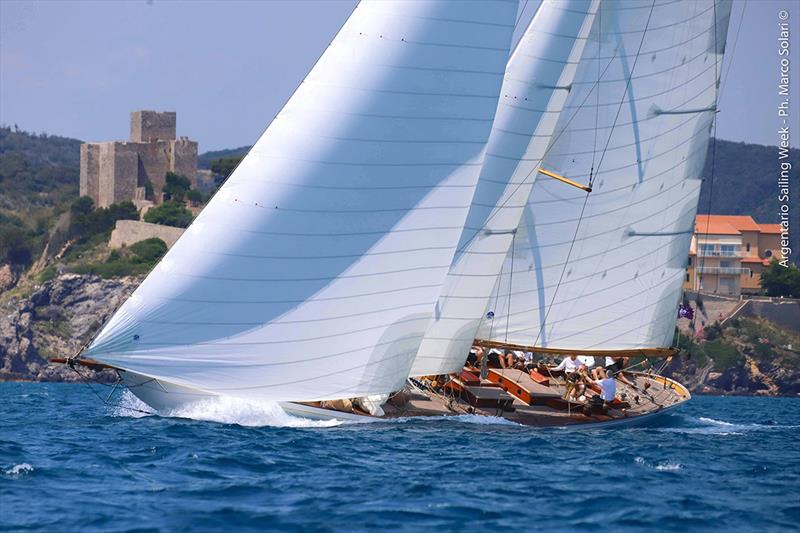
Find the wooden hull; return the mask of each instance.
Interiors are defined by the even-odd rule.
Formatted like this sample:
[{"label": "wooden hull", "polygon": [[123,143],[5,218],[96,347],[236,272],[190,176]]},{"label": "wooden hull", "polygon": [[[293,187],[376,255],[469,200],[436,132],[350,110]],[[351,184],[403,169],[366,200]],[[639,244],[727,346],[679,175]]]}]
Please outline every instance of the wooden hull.
[{"label": "wooden hull", "polygon": [[[470,386],[473,393],[456,395],[447,391],[414,391],[408,401],[400,407],[386,404],[384,417],[375,417],[357,412],[344,412],[308,404],[292,402],[278,402],[282,409],[290,415],[315,420],[339,420],[351,422],[372,422],[404,418],[433,417],[446,417],[462,415],[501,417],[524,426],[541,427],[567,427],[571,428],[626,427],[648,423],[658,416],[676,408],[690,399],[691,395],[682,385],[666,378],[637,375],[637,380],[651,381],[650,390],[658,386],[661,394],[670,400],[657,406],[647,407],[643,405],[624,413],[612,409],[607,415],[599,414],[586,416],[571,402],[564,401],[558,393],[558,384],[553,384],[543,390],[531,386],[532,381],[526,381],[509,371],[496,370],[490,373],[491,382],[485,382],[485,386]],[[119,371],[123,382],[134,395],[158,412],[166,415],[189,404],[219,398],[216,394],[182,386],[128,371]],[[510,400],[499,403],[482,403],[485,398],[506,397]]]}]

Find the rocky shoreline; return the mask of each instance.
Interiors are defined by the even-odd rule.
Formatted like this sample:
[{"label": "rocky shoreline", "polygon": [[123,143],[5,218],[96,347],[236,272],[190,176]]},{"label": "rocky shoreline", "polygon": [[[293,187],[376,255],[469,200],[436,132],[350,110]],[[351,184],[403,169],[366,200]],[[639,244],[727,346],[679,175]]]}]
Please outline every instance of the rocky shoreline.
[{"label": "rocky shoreline", "polygon": [[[76,382],[84,378],[111,381],[116,377],[111,371],[96,373],[82,368],[80,375],[63,365],[47,364],[48,357],[63,357],[75,354],[90,338],[104,321],[133,291],[140,282],[140,278],[134,277],[107,279],[94,275],[64,274],[30,289],[28,293],[4,298],[0,307],[0,381],[43,381]],[[759,318],[746,323],[729,325],[719,333],[718,341],[684,347],[665,369],[665,374],[683,383],[695,394],[782,396],[800,396],[800,353],[787,348],[794,338],[767,321]],[[759,331],[773,331],[775,339],[755,338],[752,329],[754,320],[761,324]],[[715,342],[724,342],[729,352],[715,355],[709,350]],[[711,358],[705,355],[705,351],[712,353]]]},{"label": "rocky shoreline", "polygon": [[46,360],[50,357],[62,357],[74,355],[90,338],[102,323],[124,299],[131,294],[140,281],[136,278],[105,279],[92,275],[65,274],[46,282],[25,296],[13,296],[0,305],[0,381],[81,381],[82,375],[89,379],[115,380],[113,372],[96,373],[87,369],[81,369],[81,376],[64,365],[52,365]]}]

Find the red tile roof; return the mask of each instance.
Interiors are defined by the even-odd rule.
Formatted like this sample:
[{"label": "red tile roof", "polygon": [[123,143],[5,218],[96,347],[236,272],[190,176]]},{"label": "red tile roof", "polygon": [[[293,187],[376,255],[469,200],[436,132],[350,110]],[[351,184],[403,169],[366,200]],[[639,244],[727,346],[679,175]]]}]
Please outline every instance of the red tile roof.
[{"label": "red tile roof", "polygon": [[763,226],[774,226],[772,225],[760,225],[755,222],[752,217],[748,216],[710,215],[697,215],[696,220],[695,233],[700,234],[729,235],[737,235],[744,231],[760,232]]},{"label": "red tile roof", "polygon": [[780,234],[784,228],[779,224],[759,224],[761,233],[774,234]]}]

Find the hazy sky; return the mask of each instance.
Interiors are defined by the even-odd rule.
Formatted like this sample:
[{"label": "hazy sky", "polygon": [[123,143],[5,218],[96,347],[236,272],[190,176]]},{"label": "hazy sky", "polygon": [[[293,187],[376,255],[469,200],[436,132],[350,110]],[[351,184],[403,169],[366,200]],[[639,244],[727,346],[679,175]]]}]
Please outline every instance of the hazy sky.
[{"label": "hazy sky", "polygon": [[[0,123],[36,132],[45,132],[88,140],[123,140],[129,136],[129,112],[136,109],[177,110],[178,133],[199,141],[201,151],[252,144],[296,87],[354,7],[355,0],[242,1],[192,0],[36,1],[0,0]],[[794,146],[800,146],[800,48],[800,1],[783,0],[736,0],[728,37],[718,129],[721,138],[767,144],[777,143],[778,11],[788,10],[793,29],[792,48]],[[538,0],[529,0],[517,33],[523,29],[538,4]],[[730,54],[743,8],[745,15],[734,54]]]}]

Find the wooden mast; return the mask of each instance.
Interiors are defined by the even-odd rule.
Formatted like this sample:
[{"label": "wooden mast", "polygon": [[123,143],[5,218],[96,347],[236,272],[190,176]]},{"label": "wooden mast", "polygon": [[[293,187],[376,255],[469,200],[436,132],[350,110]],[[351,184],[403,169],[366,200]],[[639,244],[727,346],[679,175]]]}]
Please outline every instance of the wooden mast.
[{"label": "wooden mast", "polygon": [[610,350],[576,349],[566,349],[530,346],[480,339],[475,339],[474,345],[486,348],[492,348],[528,351],[547,354],[562,355],[578,354],[592,356],[639,356],[661,358],[671,357],[677,354],[677,349],[673,348],[643,348]]}]

